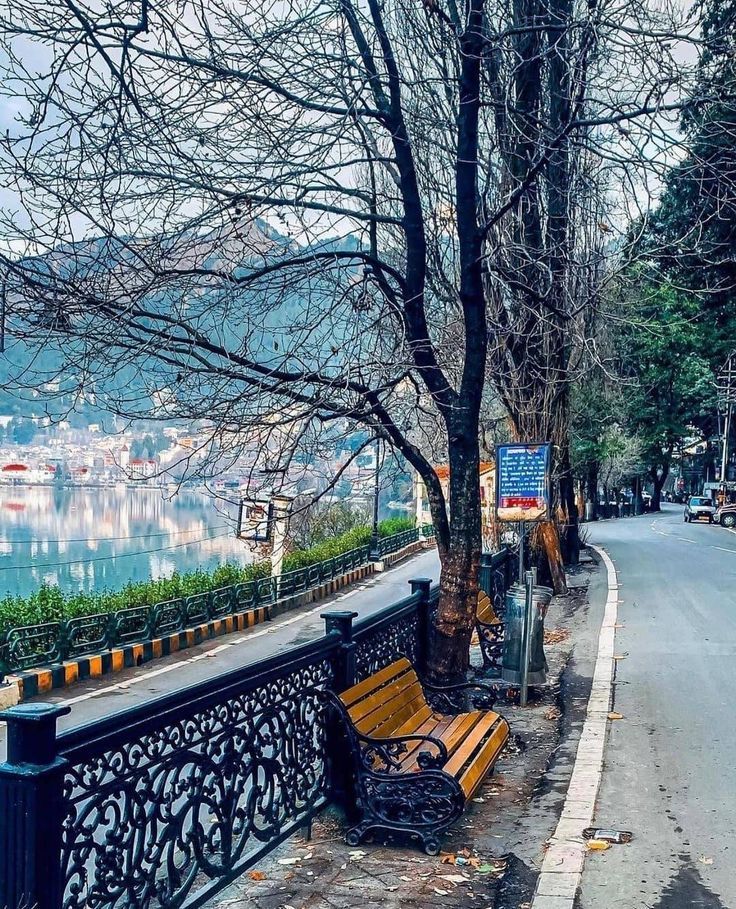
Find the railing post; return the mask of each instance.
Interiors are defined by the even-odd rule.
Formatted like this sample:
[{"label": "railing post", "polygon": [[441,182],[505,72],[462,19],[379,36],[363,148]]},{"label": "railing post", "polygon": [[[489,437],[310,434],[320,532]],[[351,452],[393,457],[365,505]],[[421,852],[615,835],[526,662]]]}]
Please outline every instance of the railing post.
[{"label": "railing post", "polygon": [[432,615],[431,617],[429,598],[432,579],[423,577],[409,580],[410,589],[412,594],[421,593],[421,599],[418,605],[418,653],[419,665],[417,669],[420,675],[425,674],[427,665]]},{"label": "railing post", "polygon": [[355,643],[353,639],[353,619],[357,617],[358,613],[353,611],[336,610],[320,614],[324,621],[326,634],[336,631],[340,632],[341,640],[340,652],[335,673],[335,689],[338,693],[345,690],[355,684]]},{"label": "railing post", "polygon": [[61,839],[63,816],[63,776],[66,762],[57,755],[56,724],[58,718],[70,712],[69,706],[39,703],[16,706],[0,713],[0,720],[8,723],[7,760],[0,768],[0,905],[6,909],[21,909],[28,906],[37,909],[61,909],[63,896],[63,883],[61,879]]}]

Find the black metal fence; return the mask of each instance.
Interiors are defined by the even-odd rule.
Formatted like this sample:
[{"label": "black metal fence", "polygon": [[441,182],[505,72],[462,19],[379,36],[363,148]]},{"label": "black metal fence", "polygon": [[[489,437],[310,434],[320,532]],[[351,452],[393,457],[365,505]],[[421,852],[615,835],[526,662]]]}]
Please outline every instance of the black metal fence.
[{"label": "black metal fence", "polygon": [[[429,632],[439,593],[427,578],[412,580],[410,596],[356,622],[354,611],[325,612],[326,634],[320,639],[80,727],[58,733],[56,720],[70,711],[65,705],[28,703],[0,713],[8,728],[7,761],[0,766],[0,906],[4,909],[191,909],[202,905],[334,800],[341,760],[329,746],[330,721],[322,692],[343,690],[406,655],[421,674],[426,667]],[[485,581],[497,589],[510,582],[508,552],[491,559]]]},{"label": "black metal fence", "polygon": [[[370,546],[366,545],[310,566],[285,573],[278,577],[268,577],[150,605],[132,607],[115,612],[103,613],[8,629],[0,634],[0,682],[4,673],[46,666],[128,644],[142,642],[260,606],[269,605],[313,588],[368,563]],[[381,556],[397,551],[418,540],[421,532],[426,538],[434,533],[431,524],[389,536],[379,541],[379,552]]]},{"label": "black metal fence", "polygon": [[491,599],[496,615],[502,615],[504,611],[504,599],[505,593],[514,581],[517,568],[517,562],[511,549],[505,547],[498,552],[491,554],[482,554],[479,575],[479,586]]},{"label": "black metal fence", "polygon": [[0,713],[8,725],[8,757],[0,772],[0,904],[5,909],[34,906],[38,909],[189,909],[202,905],[333,800],[328,718],[321,692],[329,688],[338,692],[403,656],[408,656],[420,671],[424,668],[431,611],[438,598],[428,579],[417,579],[408,598],[354,624],[355,612],[326,612],[326,634],[322,639],[70,731],[56,732],[57,719],[70,709],[61,705],[27,704]]}]

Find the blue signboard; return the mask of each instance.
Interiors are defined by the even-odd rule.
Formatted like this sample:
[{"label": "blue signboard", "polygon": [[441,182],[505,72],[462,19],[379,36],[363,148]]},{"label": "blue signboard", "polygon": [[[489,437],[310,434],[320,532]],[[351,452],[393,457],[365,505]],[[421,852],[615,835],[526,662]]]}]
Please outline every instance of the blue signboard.
[{"label": "blue signboard", "polygon": [[531,444],[517,443],[497,446],[496,451],[497,494],[496,507],[499,520],[506,521],[537,521],[549,518],[549,480],[551,443]]}]

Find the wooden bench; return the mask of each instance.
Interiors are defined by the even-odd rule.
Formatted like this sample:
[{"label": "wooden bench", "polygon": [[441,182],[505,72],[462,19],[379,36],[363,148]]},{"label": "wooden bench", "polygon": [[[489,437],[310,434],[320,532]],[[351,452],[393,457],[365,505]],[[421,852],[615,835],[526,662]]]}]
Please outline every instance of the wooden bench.
[{"label": "wooden bench", "polygon": [[476,616],[476,630],[481,649],[485,669],[500,669],[504,634],[504,624],[496,614],[491,599],[485,592],[481,591],[478,596],[478,602]]},{"label": "wooden bench", "polygon": [[477,709],[461,712],[440,713],[429,704],[425,693],[451,704],[450,699],[476,688],[487,698],[496,696],[491,689],[481,684],[471,683],[441,687],[422,684],[408,659],[400,659],[344,692],[336,699],[352,760],[349,796],[356,804],[359,821],[346,834],[348,844],[357,846],[368,832],[378,829],[407,833],[419,839],[428,855],[439,854],[439,835],[460,816],[467,801],[475,794],[484,778],[492,769],[509,736],[509,726],[505,719],[489,709]]}]

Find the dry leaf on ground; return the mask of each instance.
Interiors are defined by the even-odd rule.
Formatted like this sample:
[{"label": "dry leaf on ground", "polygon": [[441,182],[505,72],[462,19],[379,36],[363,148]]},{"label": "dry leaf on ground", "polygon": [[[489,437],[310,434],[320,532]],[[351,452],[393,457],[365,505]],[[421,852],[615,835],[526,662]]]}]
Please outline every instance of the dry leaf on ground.
[{"label": "dry leaf on ground", "polygon": [[555,706],[551,706],[543,715],[545,720],[549,720],[551,721],[559,719],[561,716],[561,712],[559,708]]},{"label": "dry leaf on ground", "polygon": [[254,881],[262,881],[266,880],[266,875],[263,871],[257,870],[252,870],[248,872],[249,878]]},{"label": "dry leaf on ground", "polygon": [[614,713],[613,711],[608,713],[608,719],[611,720],[620,720],[624,718],[624,717],[621,713],[615,712]]},{"label": "dry leaf on ground", "polygon": [[544,635],[544,645],[550,645],[558,643],[566,640],[569,636],[570,632],[566,629],[559,628],[555,629],[545,630]]}]

